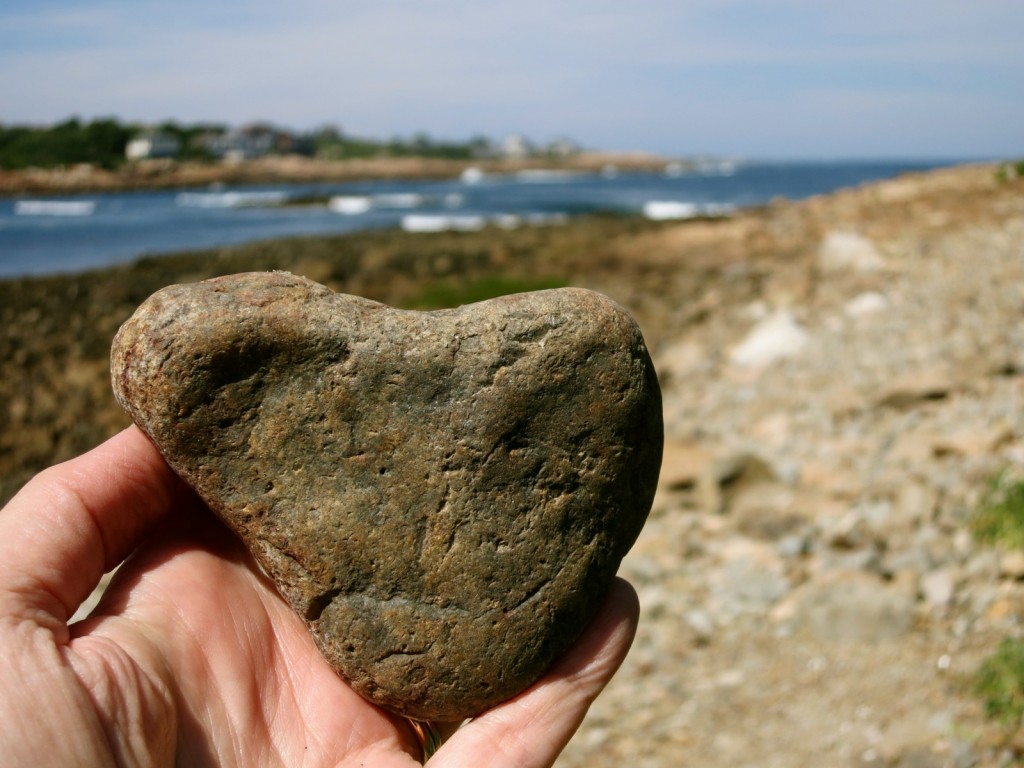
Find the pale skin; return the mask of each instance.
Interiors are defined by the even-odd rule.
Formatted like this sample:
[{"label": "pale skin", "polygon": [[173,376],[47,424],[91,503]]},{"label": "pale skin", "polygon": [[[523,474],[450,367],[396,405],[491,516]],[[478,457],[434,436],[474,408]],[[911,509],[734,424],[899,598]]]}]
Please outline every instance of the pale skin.
[{"label": "pale skin", "polygon": [[[287,607],[241,546],[175,476],[146,437],[133,426],[83,456],[41,472],[0,513],[0,756],[9,766],[410,766],[419,764],[420,746],[407,722],[364,701],[323,661],[302,621]],[[540,681],[519,696],[467,722],[447,739],[428,765],[465,768],[550,766],[579,726],[586,711],[625,657],[635,631],[639,609],[633,589],[620,579],[580,640]],[[66,623],[105,573],[125,560],[97,609],[84,622]]]}]

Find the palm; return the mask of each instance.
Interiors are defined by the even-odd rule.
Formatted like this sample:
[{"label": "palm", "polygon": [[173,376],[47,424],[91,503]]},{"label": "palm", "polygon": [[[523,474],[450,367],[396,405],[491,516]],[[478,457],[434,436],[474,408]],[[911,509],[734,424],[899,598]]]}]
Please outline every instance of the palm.
[{"label": "palm", "polygon": [[[158,545],[137,554],[115,582],[92,619],[74,628],[70,651],[80,677],[108,678],[119,689],[130,688],[140,704],[136,711],[174,718],[174,746],[180,765],[334,765],[355,757],[370,765],[382,765],[387,757],[406,764],[415,747],[408,726],[356,696],[322,659],[304,626],[252,565],[239,546],[214,523],[196,520],[200,533],[173,532]],[[139,726],[127,721],[113,731],[127,734]],[[159,733],[163,724],[155,722],[145,730]]]},{"label": "palm", "polygon": [[[10,662],[0,666],[0,751],[9,765],[383,766],[415,764],[420,749],[407,722],[364,701],[342,682],[320,655],[304,625],[277,594],[240,545],[178,481],[142,434],[131,428],[94,451],[35,478],[0,514],[0,657]],[[468,723],[435,756],[438,765],[549,766],[580,723],[587,708],[624,658],[635,629],[637,608],[633,591],[620,581],[606,605],[574,649],[530,690]],[[68,627],[66,620],[107,570],[131,553],[90,619]]]}]

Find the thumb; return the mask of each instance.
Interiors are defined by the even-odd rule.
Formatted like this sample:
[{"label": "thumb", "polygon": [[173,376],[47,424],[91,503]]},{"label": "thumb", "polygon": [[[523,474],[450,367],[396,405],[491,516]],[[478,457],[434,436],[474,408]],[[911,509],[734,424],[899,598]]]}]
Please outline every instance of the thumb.
[{"label": "thumb", "polygon": [[55,625],[65,623],[100,580],[104,572],[119,564],[139,543],[154,523],[170,510],[178,497],[189,492],[138,428],[130,427],[86,454],[45,470],[30,481],[0,512],[0,614],[21,615],[37,620],[50,616]]}]

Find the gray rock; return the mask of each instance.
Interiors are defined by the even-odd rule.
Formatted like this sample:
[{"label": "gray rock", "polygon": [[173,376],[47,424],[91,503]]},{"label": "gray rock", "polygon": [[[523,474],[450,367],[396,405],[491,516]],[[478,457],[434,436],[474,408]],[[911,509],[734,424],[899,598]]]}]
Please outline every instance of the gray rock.
[{"label": "gray rock", "polygon": [[640,332],[625,310],[600,294],[574,289],[524,294],[434,313],[400,311],[283,273],[252,273],[165,288],[152,296],[120,330],[111,353],[115,396],[175,469],[243,540],[309,628],[324,656],[359,693],[385,708],[418,719],[455,720],[478,713],[528,687],[573,642],[602,602],[616,570],[645,521],[655,490],[663,445],[659,387]]},{"label": "gray rock", "polygon": [[868,575],[855,572],[844,573],[838,572],[831,575],[830,579],[811,584],[801,592],[799,611],[803,620],[813,633],[823,640],[831,642],[874,643],[901,638],[911,629],[914,613],[914,601],[913,596]]}]

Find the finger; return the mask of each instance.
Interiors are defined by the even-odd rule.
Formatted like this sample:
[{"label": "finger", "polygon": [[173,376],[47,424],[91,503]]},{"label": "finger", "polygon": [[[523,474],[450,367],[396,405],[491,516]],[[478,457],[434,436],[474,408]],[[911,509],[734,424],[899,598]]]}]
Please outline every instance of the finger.
[{"label": "finger", "polygon": [[[359,697],[322,658],[305,623],[279,595],[272,582],[233,534],[202,506],[178,508],[160,523],[118,572],[91,618],[72,627],[71,649],[81,655],[112,642],[123,648],[140,648],[141,668],[173,672],[175,699],[180,714],[178,763],[234,764],[240,743],[253,756],[269,746],[281,765],[409,766],[418,764],[411,759],[416,743],[403,718],[390,716]],[[346,763],[341,759],[355,750]]]},{"label": "finger", "polygon": [[546,768],[552,764],[580,725],[590,705],[614,674],[624,659],[633,640],[639,616],[639,606],[635,591],[627,582],[617,578],[605,603],[573,648],[540,680],[517,697],[494,708],[466,724],[449,739],[428,764],[440,768],[481,768],[481,762],[488,768]]},{"label": "finger", "polygon": [[148,439],[136,427],[130,427],[84,455],[45,470],[30,481],[0,513],[0,603],[6,612],[48,616],[64,623],[97,584],[103,573],[117,565],[134,549],[151,525],[172,507],[176,498],[185,494],[185,488]]}]

